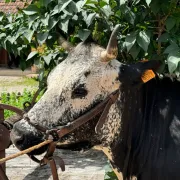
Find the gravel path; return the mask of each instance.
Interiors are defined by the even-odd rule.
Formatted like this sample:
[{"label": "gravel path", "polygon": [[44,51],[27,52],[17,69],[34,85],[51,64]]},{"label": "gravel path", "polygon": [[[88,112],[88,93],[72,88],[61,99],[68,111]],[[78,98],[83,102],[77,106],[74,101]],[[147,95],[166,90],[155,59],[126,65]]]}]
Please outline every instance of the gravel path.
[{"label": "gravel path", "polygon": [[[64,150],[60,150],[56,149],[55,155],[57,155],[64,159],[66,171],[64,172],[63,173],[57,165],[58,169],[59,180],[104,180],[105,173],[105,169],[104,168],[107,164],[107,159],[103,153],[99,151],[91,150],[84,152],[79,152]],[[9,179],[10,180],[53,180],[50,168],[49,166],[39,167],[39,165],[28,158],[26,154],[15,159],[8,161],[6,165],[6,172]],[[6,150],[6,155],[11,155],[17,152],[18,152],[18,150],[12,146],[10,148]]]},{"label": "gravel path", "polygon": [[38,87],[38,82],[37,85],[32,85],[34,86],[28,85],[26,85],[22,82],[24,82],[24,77],[20,76],[0,76],[0,93],[5,92],[20,92],[22,93],[25,88],[29,90],[37,89]]}]

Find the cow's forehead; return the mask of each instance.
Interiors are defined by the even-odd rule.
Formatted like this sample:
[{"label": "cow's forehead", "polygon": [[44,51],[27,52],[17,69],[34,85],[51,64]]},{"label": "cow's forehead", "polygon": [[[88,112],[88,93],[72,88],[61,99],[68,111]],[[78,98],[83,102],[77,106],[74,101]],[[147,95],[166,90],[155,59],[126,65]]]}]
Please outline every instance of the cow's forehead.
[{"label": "cow's forehead", "polygon": [[73,84],[77,81],[81,80],[85,76],[91,74],[98,74],[98,72],[100,76],[102,70],[106,67],[107,63],[104,63],[100,61],[100,55],[101,53],[104,49],[96,45],[87,46],[82,44],[80,44],[71,52],[67,59],[58,65],[50,74],[48,78],[48,86],[53,86],[58,83],[61,83],[61,86],[66,86],[67,83]]}]

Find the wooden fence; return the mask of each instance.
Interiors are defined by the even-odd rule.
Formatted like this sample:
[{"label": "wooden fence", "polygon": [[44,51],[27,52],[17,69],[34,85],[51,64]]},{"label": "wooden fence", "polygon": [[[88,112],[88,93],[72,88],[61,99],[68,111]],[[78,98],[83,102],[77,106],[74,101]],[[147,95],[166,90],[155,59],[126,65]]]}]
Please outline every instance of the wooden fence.
[{"label": "wooden fence", "polygon": [[0,66],[6,66],[8,62],[8,55],[7,51],[3,50],[5,49],[0,49]]},{"label": "wooden fence", "polygon": [[[0,140],[0,159],[5,157],[5,149],[8,147],[4,147],[3,141],[2,143]],[[1,109],[0,107],[0,122],[4,121],[4,109]],[[5,173],[6,171],[5,163],[2,164],[0,164],[1,168],[0,169],[4,171]],[[4,180],[4,176],[3,172],[0,171],[0,179]],[[3,133],[1,130],[0,135],[2,138],[8,134],[4,133]]]}]

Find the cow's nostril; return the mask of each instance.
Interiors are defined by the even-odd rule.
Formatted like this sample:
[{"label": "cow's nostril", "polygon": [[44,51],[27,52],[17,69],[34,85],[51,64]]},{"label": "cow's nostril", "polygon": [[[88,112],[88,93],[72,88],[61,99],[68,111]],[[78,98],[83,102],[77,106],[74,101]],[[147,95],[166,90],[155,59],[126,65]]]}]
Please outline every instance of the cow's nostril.
[{"label": "cow's nostril", "polygon": [[23,140],[18,140],[17,142],[16,140],[16,145],[22,145],[23,144]]},{"label": "cow's nostril", "polygon": [[24,138],[23,134],[22,136],[16,136],[13,141],[14,144],[19,145],[23,144]]}]

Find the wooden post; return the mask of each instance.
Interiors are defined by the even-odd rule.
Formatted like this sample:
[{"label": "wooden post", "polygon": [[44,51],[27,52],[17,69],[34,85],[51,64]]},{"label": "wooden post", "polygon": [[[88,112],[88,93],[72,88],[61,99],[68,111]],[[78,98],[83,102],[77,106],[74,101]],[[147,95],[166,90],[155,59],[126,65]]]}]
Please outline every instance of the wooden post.
[{"label": "wooden post", "polygon": [[[1,109],[0,107],[0,122],[4,121],[4,109]],[[5,156],[5,149],[1,150],[0,148],[0,158],[4,158]],[[2,167],[5,172],[5,163],[4,163],[1,165],[0,166],[2,166]]]},{"label": "wooden post", "polygon": [[[5,163],[1,164],[0,165],[0,180],[8,180],[8,177],[6,175],[6,168]],[[0,147],[0,159],[5,157],[5,149],[7,148],[6,145],[7,142],[5,143],[2,141],[2,142],[0,141],[1,144],[0,145],[1,149]],[[3,136],[7,136],[7,130],[2,124],[0,127],[3,127],[3,128],[1,129],[0,130],[2,131],[2,132],[1,132],[0,133],[0,139],[2,140],[2,136],[5,135]],[[0,107],[0,122],[4,121],[4,109],[1,109]],[[8,137],[5,137],[5,141],[10,141],[9,140],[9,134]],[[3,132],[3,129],[4,128],[5,131],[4,132],[5,133],[2,133]]]},{"label": "wooden post", "polygon": [[5,66],[7,66],[8,62],[8,54],[6,50],[2,49],[0,49],[0,65]]},{"label": "wooden post", "polygon": [[[18,109],[7,105],[3,105],[3,107],[1,103],[0,110],[0,159],[5,158],[5,148],[6,150],[9,146],[11,142],[10,139],[10,132],[6,126],[2,124],[4,120],[4,106],[5,106],[5,109],[8,109],[8,106],[11,110],[11,107],[13,112],[14,108],[15,108],[16,111]],[[8,180],[8,177],[6,175],[6,168],[5,163],[1,164],[0,165],[0,180]]]}]

